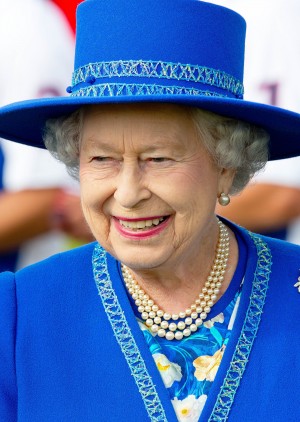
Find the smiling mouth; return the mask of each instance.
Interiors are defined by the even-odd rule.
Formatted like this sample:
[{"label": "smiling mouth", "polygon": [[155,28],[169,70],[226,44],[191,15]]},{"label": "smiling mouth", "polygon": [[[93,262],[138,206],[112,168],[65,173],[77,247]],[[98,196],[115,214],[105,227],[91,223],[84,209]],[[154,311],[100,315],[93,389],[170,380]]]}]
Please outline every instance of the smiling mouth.
[{"label": "smiling mouth", "polygon": [[165,217],[150,219],[134,221],[123,220],[119,219],[119,222],[121,226],[127,229],[135,231],[143,231],[148,230],[152,228],[154,228],[158,226],[169,218],[169,216],[165,216]]}]

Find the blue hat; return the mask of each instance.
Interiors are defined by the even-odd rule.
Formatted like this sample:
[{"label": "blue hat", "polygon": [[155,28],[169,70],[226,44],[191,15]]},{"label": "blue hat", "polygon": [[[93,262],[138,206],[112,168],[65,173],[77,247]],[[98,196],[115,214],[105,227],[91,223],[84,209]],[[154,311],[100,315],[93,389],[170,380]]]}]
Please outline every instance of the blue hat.
[{"label": "blue hat", "polygon": [[0,108],[0,136],[17,142],[40,147],[44,147],[42,139],[43,130],[46,120],[71,113],[83,105],[96,104],[149,102],[172,103],[194,106],[226,116],[246,121],[264,128],[270,135],[270,158],[275,159],[293,156],[300,154],[300,115],[275,107],[243,100],[243,75],[245,34],[246,24],[241,16],[229,9],[198,0],[86,0],[78,6],[75,64],[71,87],[67,89],[69,96],[22,101]]}]

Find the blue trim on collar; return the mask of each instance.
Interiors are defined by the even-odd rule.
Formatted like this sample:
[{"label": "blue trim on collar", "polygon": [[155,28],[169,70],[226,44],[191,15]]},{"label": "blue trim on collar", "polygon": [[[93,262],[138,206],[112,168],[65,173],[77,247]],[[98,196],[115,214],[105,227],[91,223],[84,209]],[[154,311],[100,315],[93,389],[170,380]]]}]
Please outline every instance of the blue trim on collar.
[{"label": "blue trim on collar", "polygon": [[208,422],[223,422],[227,421],[237,391],[246,368],[249,358],[260,324],[267,293],[270,275],[271,274],[272,256],[270,249],[260,236],[248,232],[255,245],[257,252],[258,259],[253,281],[249,304],[244,321],[231,361],[212,412]]},{"label": "blue trim on collar", "polygon": [[142,398],[149,417],[152,422],[168,422],[165,412],[151,377],[149,373],[144,360],[133,336],[125,315],[112,285],[107,265],[106,252],[98,243],[94,248],[93,257],[93,267],[94,279],[107,316],[112,327],[115,336],[130,369]]}]

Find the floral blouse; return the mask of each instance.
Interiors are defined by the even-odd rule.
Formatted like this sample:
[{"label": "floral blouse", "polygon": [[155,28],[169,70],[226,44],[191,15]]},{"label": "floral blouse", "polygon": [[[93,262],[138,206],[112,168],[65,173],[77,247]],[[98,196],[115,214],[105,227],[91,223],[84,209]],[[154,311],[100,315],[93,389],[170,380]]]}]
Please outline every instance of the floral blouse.
[{"label": "floral blouse", "polygon": [[151,332],[141,319],[138,320],[140,326],[143,331],[146,341],[152,354],[165,386],[169,390],[170,397],[179,421],[197,422],[198,421],[219,367],[230,336],[239,303],[240,295],[240,289],[225,310],[213,318],[205,322],[198,330],[190,336],[179,341],[169,341],[164,338],[161,338]]},{"label": "floral blouse", "polygon": [[[211,312],[211,319],[205,321],[198,331],[179,341],[175,340],[170,341],[160,337],[150,331],[135,309],[136,314],[138,322],[163,381],[168,391],[179,422],[198,422],[213,382],[215,378],[232,331],[240,300],[247,256],[246,247],[239,237],[237,237],[239,248],[239,262],[230,285],[224,295],[214,306]],[[136,308],[136,304],[132,303],[133,307]]]}]

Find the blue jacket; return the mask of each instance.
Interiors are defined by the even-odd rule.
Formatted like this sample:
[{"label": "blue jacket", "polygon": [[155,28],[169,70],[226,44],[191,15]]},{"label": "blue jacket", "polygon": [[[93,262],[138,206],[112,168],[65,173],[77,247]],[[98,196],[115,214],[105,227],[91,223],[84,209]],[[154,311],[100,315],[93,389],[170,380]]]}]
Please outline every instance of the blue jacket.
[{"label": "blue jacket", "polygon": [[[59,254],[16,273],[3,273],[0,278],[0,422],[82,422],[177,421],[168,393],[164,386],[134,315],[120,278],[118,263],[94,243],[65,253]],[[248,248],[248,259],[241,302],[231,337],[201,417],[201,422],[215,421],[244,422],[282,422],[300,420],[299,392],[300,388],[300,328],[300,295],[294,285],[299,277],[300,259],[300,248],[280,241],[253,235],[237,227]]]}]

